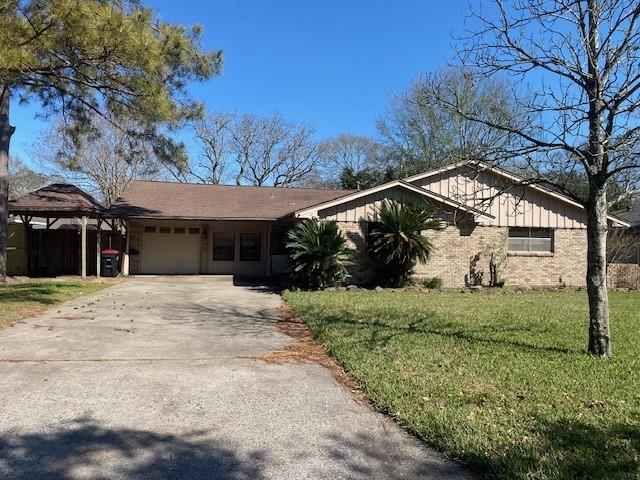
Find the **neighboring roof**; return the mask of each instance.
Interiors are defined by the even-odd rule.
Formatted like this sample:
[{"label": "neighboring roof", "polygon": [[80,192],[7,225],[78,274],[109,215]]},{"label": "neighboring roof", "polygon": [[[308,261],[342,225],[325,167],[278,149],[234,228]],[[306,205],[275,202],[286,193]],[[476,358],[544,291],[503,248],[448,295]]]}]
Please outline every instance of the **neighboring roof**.
[{"label": "neighboring roof", "polygon": [[[469,166],[479,171],[489,171],[503,177],[516,183],[524,181],[524,179],[517,175],[483,161],[477,160],[466,160],[453,163],[440,168],[412,176],[404,179],[407,183],[419,180],[450,171],[463,166]],[[584,209],[583,205],[577,202],[568,196],[540,185],[527,183],[522,185],[555,198],[580,209]],[[606,218],[623,226],[629,227],[630,223],[618,215],[610,214]]]},{"label": "neighboring roof", "polygon": [[351,193],[338,199],[311,206],[308,208],[300,210],[296,212],[296,216],[303,216],[310,211],[314,211],[329,208],[335,206],[372,194],[394,188],[401,188],[462,211],[470,213],[478,217],[482,217],[490,219],[495,219],[492,215],[459,202],[447,197],[416,186],[409,183],[404,180],[395,180],[378,186],[363,190]]},{"label": "neighboring roof", "polygon": [[21,196],[8,202],[9,214],[20,214],[42,216],[41,214],[55,214],[63,216],[72,216],[77,214],[90,216],[104,213],[105,208],[90,195],[74,185],[61,183],[56,183],[44,187],[30,193]]},{"label": "neighboring roof", "polygon": [[616,216],[625,220],[630,223],[633,229],[640,230],[640,201],[634,201],[630,207],[625,209],[614,212]]},{"label": "neighboring roof", "polygon": [[198,220],[276,220],[291,214],[298,210],[351,194],[350,190],[331,190],[285,187],[266,187],[194,184],[171,182],[145,181],[136,181],[129,185],[121,196],[113,203],[108,212],[109,217]]}]

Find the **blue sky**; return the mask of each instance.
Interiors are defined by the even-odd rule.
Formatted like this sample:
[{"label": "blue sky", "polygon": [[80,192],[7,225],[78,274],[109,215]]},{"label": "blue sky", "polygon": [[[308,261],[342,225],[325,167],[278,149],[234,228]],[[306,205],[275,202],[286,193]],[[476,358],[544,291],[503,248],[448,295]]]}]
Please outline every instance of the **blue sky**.
[{"label": "blue sky", "polygon": [[[193,95],[204,102],[209,110],[229,110],[264,114],[279,112],[289,120],[310,123],[316,127],[318,139],[344,133],[375,135],[375,122],[394,93],[402,92],[417,74],[437,69],[453,57],[451,33],[462,33],[468,0],[451,0],[444,2],[421,0],[232,0],[216,1],[188,0],[146,0],[165,21],[186,24],[200,23],[204,28],[204,48],[223,50],[225,59],[222,75],[192,88]],[[38,105],[24,106],[13,105],[12,119],[17,128],[12,143],[11,153],[19,156],[29,163],[29,146],[47,126],[46,122],[34,120]],[[189,144],[192,155],[198,153]]]}]

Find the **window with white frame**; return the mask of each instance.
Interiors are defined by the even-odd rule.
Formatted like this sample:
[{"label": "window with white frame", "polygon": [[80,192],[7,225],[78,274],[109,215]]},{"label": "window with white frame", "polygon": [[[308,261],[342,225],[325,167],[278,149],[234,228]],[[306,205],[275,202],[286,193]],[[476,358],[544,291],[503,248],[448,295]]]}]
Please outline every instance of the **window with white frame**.
[{"label": "window with white frame", "polygon": [[510,227],[508,237],[508,252],[545,252],[549,253],[553,252],[553,230],[545,228],[534,228]]}]

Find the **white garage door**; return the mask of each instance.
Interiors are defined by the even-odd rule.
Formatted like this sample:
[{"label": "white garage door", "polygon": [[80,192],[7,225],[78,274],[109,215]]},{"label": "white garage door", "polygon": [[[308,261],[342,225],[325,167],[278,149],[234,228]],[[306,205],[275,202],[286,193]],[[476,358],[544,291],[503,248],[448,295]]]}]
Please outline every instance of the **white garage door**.
[{"label": "white garage door", "polygon": [[198,274],[200,270],[200,228],[181,225],[152,225],[144,225],[141,254],[141,272],[148,274]]}]

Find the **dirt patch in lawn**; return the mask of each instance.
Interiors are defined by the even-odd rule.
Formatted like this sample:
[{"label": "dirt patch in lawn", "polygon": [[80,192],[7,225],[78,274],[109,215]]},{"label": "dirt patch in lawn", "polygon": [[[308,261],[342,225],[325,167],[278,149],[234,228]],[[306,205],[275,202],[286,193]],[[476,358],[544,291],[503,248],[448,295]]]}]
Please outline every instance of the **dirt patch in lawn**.
[{"label": "dirt patch in lawn", "polygon": [[328,369],[336,380],[349,389],[359,402],[369,404],[368,398],[364,395],[355,379],[350,375],[331,357],[322,343],[315,339],[306,324],[285,304],[279,308],[276,326],[282,333],[295,339],[281,350],[273,351],[260,356],[243,357],[275,364],[293,364],[314,363],[319,364]]}]

